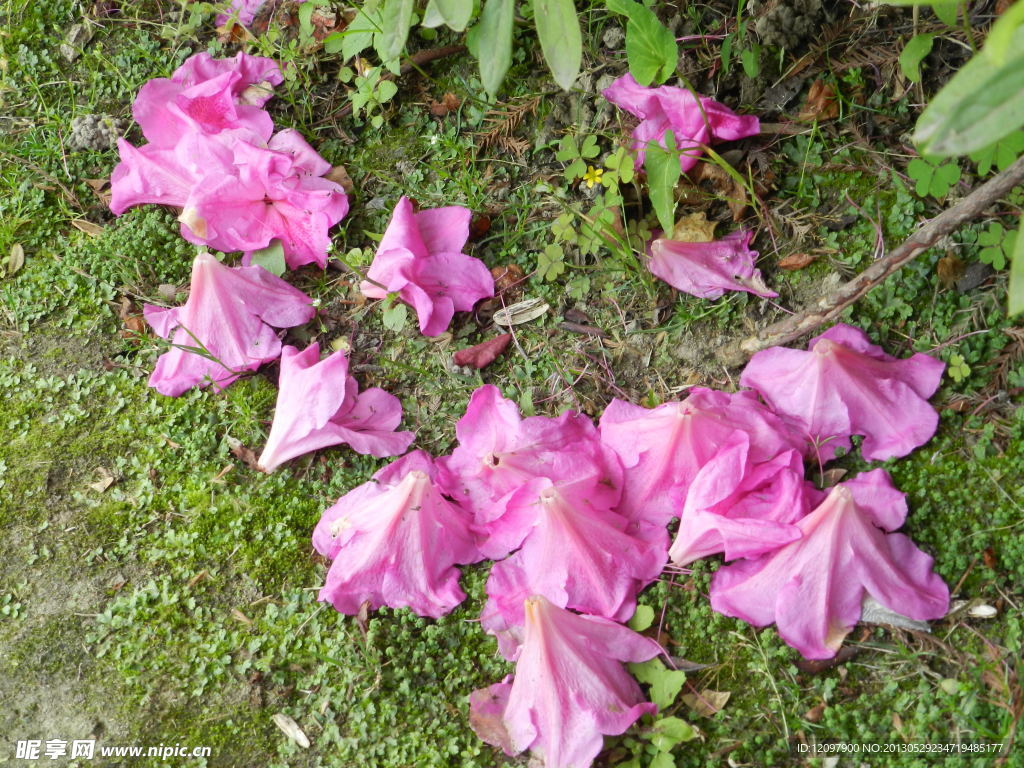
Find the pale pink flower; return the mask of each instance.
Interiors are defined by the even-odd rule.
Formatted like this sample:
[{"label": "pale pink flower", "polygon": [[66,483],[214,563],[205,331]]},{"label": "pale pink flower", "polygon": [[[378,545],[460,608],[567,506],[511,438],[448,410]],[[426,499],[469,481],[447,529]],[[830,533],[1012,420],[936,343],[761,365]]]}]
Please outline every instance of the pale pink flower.
[{"label": "pale pink flower", "polygon": [[665,136],[668,131],[674,132],[676,149],[681,150],[680,165],[683,172],[692,168],[703,151],[702,147],[720,141],[734,140],[758,134],[761,129],[757,117],[738,115],[723,105],[707,97],[697,96],[689,90],[670,86],[662,86],[653,88],[640,86],[630,74],[625,74],[602,92],[607,100],[642,120],[632,133],[639,166],[644,163],[646,148],[652,141],[667,149]]},{"label": "pale pink flower", "polygon": [[164,395],[176,396],[194,386],[210,385],[218,392],[244,372],[254,370],[262,364],[279,357],[281,345],[274,328],[287,328],[307,323],[315,314],[311,299],[303,293],[260,267],[226,267],[205,251],[194,260],[189,298],[183,306],[169,309],[148,305],[144,307],[145,319],[161,337],[171,340],[173,348],[161,355],[148,383]]},{"label": "pale pink flower", "polygon": [[456,206],[413,212],[412,202],[404,195],[396,206],[367,275],[369,279],[361,284],[362,293],[371,298],[384,298],[390,293],[397,293],[401,300],[414,307],[417,313],[421,332],[428,336],[437,336],[448,328],[455,311],[470,311],[479,299],[494,295],[493,278],[484,263],[461,252],[468,239],[471,214],[468,209]]},{"label": "pale pink flower", "polygon": [[278,399],[274,418],[264,451],[259,459],[259,468],[270,473],[284,462],[312,451],[338,444],[347,444],[356,452],[381,457],[403,454],[414,438],[413,432],[395,432],[402,415],[401,403],[396,397],[379,388],[371,388],[360,393],[355,379],[348,375],[348,357],[341,349],[320,362],[318,343],[311,343],[302,353],[290,345],[282,349]]},{"label": "pale pink flower", "polygon": [[752,392],[727,393],[694,387],[685,401],[665,403],[653,409],[647,409],[617,399],[608,405],[600,419],[600,439],[618,454],[625,469],[623,491],[618,510],[641,526],[647,524],[660,529],[681,512],[688,488],[704,465],[713,459],[738,430],[749,436],[748,459],[755,463],[765,462],[783,451],[803,446],[800,437],[792,432],[782,420],[762,404]]},{"label": "pale pink flower", "polygon": [[654,239],[647,265],[654,275],[678,290],[701,298],[718,299],[727,291],[744,291],[763,297],[774,297],[778,295],[766,286],[759,271],[754,266],[758,253],[749,249],[752,231],[738,231],[712,242],[682,242],[664,238]]},{"label": "pale pink flower", "polygon": [[522,594],[541,594],[556,605],[620,621],[628,619],[634,611],[636,594],[659,575],[666,561],[666,550],[627,532],[628,520],[610,509],[594,504],[588,489],[571,489],[557,486],[548,479],[538,479],[528,484],[511,496],[505,514],[491,526],[488,546],[498,549],[519,549],[510,558],[494,564],[487,588],[489,600],[484,609],[484,628],[491,632],[499,632],[522,623],[522,601],[516,597]]},{"label": "pale pink flower", "polygon": [[882,460],[906,455],[929,440],[937,428],[938,414],[927,401],[939,386],[945,363],[920,352],[905,360],[892,357],[870,342],[863,330],[840,323],[810,341],[808,351],[774,347],[754,354],[741,376],[740,384],[756,389],[774,410],[801,422],[809,439],[818,444],[835,439],[843,440],[851,435],[865,435],[860,451],[866,460]]},{"label": "pale pink flower", "polygon": [[774,550],[801,537],[801,532],[793,525],[823,498],[804,478],[803,457],[795,450],[784,451],[769,461],[753,464],[748,460],[749,437],[738,431],[715,457],[701,468],[687,492],[676,538],[668,554],[676,565],[685,566],[700,558],[723,552],[727,561],[740,557],[749,558]]},{"label": "pale pink flower", "polygon": [[524,638],[512,682],[493,685],[471,695],[471,722],[479,737],[513,755],[528,750],[547,768],[588,768],[602,749],[604,735],[617,735],[626,731],[640,716],[657,711],[655,705],[646,701],[640,688],[621,663],[646,661],[662,651],[656,642],[604,618],[577,615],[554,605],[542,596],[526,598]]},{"label": "pale pink flower", "polygon": [[327,230],[347,214],[348,200],[341,186],[318,175],[330,167],[295,131],[285,131],[272,138],[268,149],[238,140],[233,147],[234,174],[210,179],[193,189],[181,215],[182,235],[189,241],[225,251],[241,250],[250,252],[266,247],[274,238],[281,242],[289,269],[313,262],[325,268],[331,240]]},{"label": "pale pink flower", "polygon": [[[473,511],[478,525],[484,530],[504,513],[507,497],[536,478],[547,478],[561,487],[582,487],[590,494],[593,503],[609,507],[618,502],[622,483],[621,466],[615,453],[601,443],[597,431],[589,417],[569,410],[555,419],[537,415],[523,420],[515,403],[503,397],[494,385],[484,385],[473,392],[464,416],[455,424],[459,446],[441,462],[452,494]],[[499,557],[509,552],[494,549],[492,544],[487,556]]]},{"label": "pale pink flower", "polygon": [[901,527],[907,511],[904,495],[894,488],[884,470],[875,470],[835,486],[824,501],[812,512],[795,523],[803,537],[757,559],[741,561],[719,569],[711,584],[711,605],[716,611],[761,626],[776,622],[781,638],[807,658],[820,659],[834,656],[845,637],[859,620],[865,593],[896,613],[921,621],[940,618],[947,612],[949,593],[945,582],[932,570],[933,560],[903,534],[883,533]]},{"label": "pale pink flower", "polygon": [[458,584],[459,572],[454,565],[476,562],[481,558],[471,531],[469,514],[443,496],[435,481],[437,470],[428,454],[415,450],[374,475],[374,479],[350,491],[324,513],[312,536],[317,551],[333,560],[319,600],[332,603],[339,612],[354,615],[365,600],[374,608],[384,605],[394,608],[407,607],[419,615],[437,618],[453,610],[466,596]]}]

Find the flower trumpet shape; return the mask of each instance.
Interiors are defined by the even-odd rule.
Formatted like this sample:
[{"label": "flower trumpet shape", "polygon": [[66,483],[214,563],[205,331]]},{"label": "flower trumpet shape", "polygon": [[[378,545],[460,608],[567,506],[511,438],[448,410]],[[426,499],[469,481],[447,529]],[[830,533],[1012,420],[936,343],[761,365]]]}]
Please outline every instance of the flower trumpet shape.
[{"label": "flower trumpet shape", "polygon": [[947,612],[949,593],[944,581],[932,570],[933,560],[903,534],[887,533],[902,525],[907,511],[904,495],[895,489],[884,470],[874,470],[835,487],[818,507],[795,524],[803,537],[771,553],[718,569],[711,586],[711,605],[716,611],[761,626],[776,622],[781,638],[808,659],[831,658],[860,617],[865,592],[894,612],[919,621],[941,618]]},{"label": "flower trumpet shape", "polygon": [[173,348],[161,355],[148,383],[166,396],[176,396],[194,386],[211,384],[217,392],[232,383],[242,372],[256,369],[262,364],[278,357],[282,346],[273,328],[293,327],[308,322],[315,314],[310,297],[258,266],[228,268],[208,253],[202,251],[194,260],[189,298],[183,306],[169,309],[148,305],[144,307],[145,319],[159,336],[171,340]]},{"label": "flower trumpet shape", "polygon": [[454,565],[476,562],[481,558],[471,531],[469,514],[445,498],[435,484],[437,470],[429,456],[421,451],[414,451],[375,474],[374,479],[350,491],[324,513],[312,536],[316,550],[333,561],[319,600],[331,602],[340,613],[355,615],[364,601],[369,601],[373,609],[385,605],[394,608],[408,607],[419,615],[437,618],[449,612],[466,597],[458,584],[459,572]]},{"label": "flower trumpet shape", "polygon": [[681,150],[680,165],[683,172],[690,170],[696,163],[703,147],[720,140],[734,140],[758,134],[761,128],[756,116],[740,116],[721,104],[707,97],[697,96],[689,90],[668,86],[652,88],[640,86],[630,74],[626,74],[602,92],[607,100],[642,120],[632,133],[639,166],[643,164],[647,147],[652,141],[667,149],[665,136],[668,131],[674,132],[676,146]]},{"label": "flower trumpet shape", "polygon": [[279,389],[275,414],[265,449],[259,459],[259,468],[270,473],[284,462],[314,450],[344,443],[359,453],[381,457],[399,455],[405,452],[414,438],[413,432],[395,432],[403,414],[399,399],[377,387],[359,393],[357,381],[348,374],[348,358],[341,349],[320,362],[318,344],[312,343],[302,353],[290,345],[282,349]]},{"label": "flower trumpet shape", "polygon": [[844,324],[838,324],[810,341],[808,352],[775,346],[753,356],[740,377],[740,384],[756,389],[773,409],[800,422],[813,442],[818,444],[837,438],[842,444],[849,435],[864,435],[862,454],[866,460],[881,460],[904,456],[929,440],[937,428],[938,414],[926,400],[939,387],[945,363],[920,353],[904,360],[894,358],[870,342],[863,330]]},{"label": "flower trumpet shape", "polygon": [[744,291],[763,297],[778,296],[765,285],[760,272],[754,266],[758,253],[749,249],[752,231],[738,231],[719,240],[708,242],[683,242],[660,238],[653,241],[647,266],[654,275],[680,291],[701,298],[718,299],[727,291]]},{"label": "flower trumpet shape", "polygon": [[381,240],[365,281],[361,285],[362,293],[371,298],[384,298],[390,293],[397,293],[400,299],[416,309],[421,332],[428,336],[437,336],[448,328],[455,311],[470,311],[478,300],[494,295],[493,277],[482,261],[462,253],[469,236],[470,211],[464,207],[453,206],[414,213],[411,201],[403,196],[396,206],[390,222]]},{"label": "flower trumpet shape", "polygon": [[623,734],[641,715],[656,712],[655,705],[646,701],[640,688],[621,663],[646,661],[661,653],[659,644],[621,625],[599,617],[577,615],[556,606],[542,596],[530,596],[524,602],[525,625],[523,641],[512,682],[502,682],[474,692],[470,697],[471,723],[479,737],[513,755],[529,749],[545,768],[588,768],[603,746],[603,735]]}]

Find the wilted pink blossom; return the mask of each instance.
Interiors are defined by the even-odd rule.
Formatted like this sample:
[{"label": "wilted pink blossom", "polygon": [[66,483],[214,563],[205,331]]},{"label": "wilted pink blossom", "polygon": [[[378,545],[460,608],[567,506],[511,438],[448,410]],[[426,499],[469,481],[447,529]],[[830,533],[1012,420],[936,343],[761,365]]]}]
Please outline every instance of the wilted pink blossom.
[{"label": "wilted pink blossom", "polygon": [[382,457],[403,454],[414,438],[413,432],[395,432],[402,415],[401,403],[396,397],[379,388],[371,388],[360,393],[355,379],[348,375],[348,357],[341,349],[320,362],[318,344],[312,343],[303,352],[286,345],[282,351],[277,406],[265,449],[259,459],[260,468],[270,473],[285,461],[318,449],[345,443],[357,452]]},{"label": "wilted pink blossom", "polygon": [[542,596],[532,596],[525,600],[524,638],[512,682],[493,685],[471,695],[471,724],[479,737],[513,755],[529,749],[537,760],[547,768],[587,768],[602,749],[603,736],[624,733],[641,715],[656,712],[655,705],[645,701],[641,689],[621,663],[653,659],[661,650],[656,642],[604,618],[577,615],[554,605]]},{"label": "wilted pink blossom", "polygon": [[[309,263],[325,267],[330,243],[329,229],[348,212],[348,200],[341,186],[318,175],[314,171],[324,172],[326,163],[308,147],[299,135],[289,130],[286,142],[275,136],[266,149],[241,140],[233,146],[234,174],[210,179],[194,189],[180,217],[183,236],[190,241],[224,251],[253,251],[267,247],[274,238],[281,242],[288,267],[293,268]],[[274,146],[284,146],[284,151],[275,151]]]},{"label": "wilted pink blossom", "polygon": [[333,560],[319,600],[331,602],[338,611],[353,616],[365,600],[374,608],[384,605],[394,608],[408,607],[419,615],[436,618],[449,612],[466,597],[458,584],[459,572],[454,565],[474,562],[481,559],[471,532],[469,514],[445,498],[435,484],[437,470],[428,454],[415,450],[374,475],[374,479],[350,491],[324,513],[312,536],[317,551]]},{"label": "wilted pink blossom", "polygon": [[763,297],[774,297],[778,295],[766,286],[758,269],[754,265],[759,253],[749,249],[752,231],[738,231],[712,242],[682,242],[664,238],[654,239],[647,265],[653,274],[678,290],[701,298],[718,299],[727,291],[744,291]]},{"label": "wilted pink blossom", "polygon": [[849,325],[839,324],[811,340],[808,351],[774,347],[754,354],[742,374],[740,383],[758,391],[773,409],[800,422],[806,430],[808,438],[817,444],[854,435],[865,435],[861,450],[865,460],[879,460],[904,456],[931,438],[938,424],[938,414],[926,400],[939,386],[944,368],[942,361],[920,353],[903,360],[892,357],[870,342],[864,332]]},{"label": "wilted pink blossom", "polygon": [[640,525],[649,524],[659,530],[681,512],[687,490],[703,466],[714,458],[737,430],[749,436],[748,460],[755,463],[767,461],[783,451],[802,446],[802,442],[781,419],[759,402],[752,392],[727,393],[694,387],[685,401],[665,403],[653,409],[646,409],[617,399],[608,405],[600,420],[601,440],[618,454],[625,469],[623,491],[619,511]]},{"label": "wilted pink blossom", "polygon": [[688,490],[680,518],[677,536],[668,554],[675,564],[685,566],[700,558],[723,552],[727,561],[740,557],[750,558],[774,550],[801,537],[800,530],[793,525],[823,498],[804,478],[803,457],[795,450],[784,451],[768,461],[754,464],[748,460],[749,437],[738,430],[717,455],[701,468]]},{"label": "wilted pink blossom", "polygon": [[461,252],[468,239],[471,214],[468,209],[456,206],[413,212],[412,202],[404,195],[397,204],[368,272],[368,280],[361,284],[362,293],[371,298],[384,298],[390,293],[397,293],[401,300],[414,307],[417,313],[421,332],[428,336],[437,336],[448,328],[455,311],[469,311],[482,298],[493,296],[494,290],[493,278],[484,263]]},{"label": "wilted pink blossom", "polygon": [[218,392],[244,373],[278,357],[281,345],[274,329],[300,325],[312,319],[316,312],[308,296],[259,266],[227,268],[207,252],[201,252],[194,260],[189,298],[183,306],[169,309],[148,305],[144,307],[145,319],[161,337],[171,340],[173,348],[161,355],[148,383],[164,395],[176,396],[194,386],[210,385]]},{"label": "wilted pink blossom", "polygon": [[507,504],[505,514],[490,527],[487,545],[498,550],[521,548],[509,558],[494,565],[487,589],[489,600],[484,610],[484,628],[490,631],[501,631],[522,622],[522,603],[519,594],[541,594],[556,605],[620,621],[628,619],[634,611],[636,594],[659,575],[666,561],[665,549],[631,535],[626,530],[630,521],[608,508],[594,504],[586,489],[569,489],[557,486],[548,479],[536,479],[513,494]]},{"label": "wilted pink blossom", "polygon": [[887,533],[902,525],[907,510],[904,495],[895,489],[884,470],[874,470],[834,487],[823,503],[796,524],[803,537],[769,554],[723,567],[716,573],[711,586],[711,604],[715,610],[759,626],[776,623],[781,637],[808,659],[831,658],[860,617],[865,592],[894,612],[919,621],[941,618],[947,612],[949,593],[944,581],[932,570],[933,560],[903,534]]},{"label": "wilted pink blossom", "polygon": [[[272,87],[283,83],[283,76],[276,62],[269,58],[250,55],[240,51],[232,58],[216,59],[204,51],[190,57],[175,70],[170,79],[187,88],[202,82],[213,79],[225,72],[237,73],[238,79],[232,84],[232,93],[242,103],[262,106],[272,95]],[[252,87],[261,85],[265,87],[262,93],[255,93]]]},{"label": "wilted pink blossom", "polygon": [[718,141],[734,140],[755,135],[760,131],[758,117],[738,115],[723,105],[707,97],[697,96],[689,90],[670,86],[662,86],[653,88],[640,86],[630,74],[625,74],[602,92],[607,100],[642,120],[632,133],[639,166],[643,164],[647,147],[652,141],[667,149],[665,136],[668,131],[673,132],[677,149],[681,150],[680,165],[684,172],[692,168],[702,153],[702,148]]},{"label": "wilted pink blossom", "polygon": [[[563,488],[583,488],[594,504],[609,507],[618,502],[622,483],[621,466],[615,453],[601,443],[597,431],[589,417],[569,410],[557,418],[538,416],[522,419],[515,403],[503,397],[494,385],[484,385],[473,392],[464,416],[456,423],[457,448],[441,463],[448,477],[446,482],[454,496],[464,502],[473,511],[478,525],[484,530],[504,513],[507,497],[534,479],[546,478]],[[500,558],[510,550],[495,551],[492,544],[487,556]]]}]

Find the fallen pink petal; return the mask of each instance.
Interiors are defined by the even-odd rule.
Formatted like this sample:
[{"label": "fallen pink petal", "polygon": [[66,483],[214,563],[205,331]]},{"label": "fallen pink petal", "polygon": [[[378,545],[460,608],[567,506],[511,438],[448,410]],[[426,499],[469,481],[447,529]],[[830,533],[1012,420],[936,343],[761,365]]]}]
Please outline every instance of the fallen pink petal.
[{"label": "fallen pink petal", "polygon": [[324,513],[313,534],[313,543],[319,553],[333,560],[319,600],[332,603],[339,612],[353,616],[366,600],[372,607],[409,608],[418,615],[437,618],[449,612],[465,599],[456,565],[477,562],[480,558],[468,513],[444,497],[435,483],[437,470],[431,458],[421,451],[413,451],[374,475],[374,479],[350,491]]},{"label": "fallen pink petal", "polygon": [[640,687],[623,666],[623,662],[646,661],[662,652],[657,643],[617,623],[598,617],[577,615],[550,603],[544,596],[532,596],[525,599],[523,640],[512,682],[498,684],[472,694],[471,703],[478,716],[486,715],[486,728],[477,728],[477,735],[513,756],[529,749],[535,759],[548,768],[587,768],[602,750],[604,735],[620,735],[643,715],[655,712],[656,706],[646,701]]},{"label": "fallen pink petal", "polygon": [[665,136],[670,130],[674,134],[676,147],[681,150],[680,163],[683,172],[690,170],[703,152],[702,147],[721,141],[735,140],[756,135],[761,131],[758,117],[739,115],[723,105],[707,97],[698,96],[689,90],[670,86],[650,87],[639,86],[631,74],[625,74],[603,91],[603,96],[610,102],[639,118],[641,122],[633,131],[633,148],[637,154],[637,166],[643,165],[647,146],[654,142],[667,149]]},{"label": "fallen pink petal", "polygon": [[759,270],[754,265],[759,253],[750,250],[749,245],[753,232],[739,230],[719,240],[708,242],[681,242],[663,238],[655,239],[651,245],[651,254],[647,262],[648,269],[656,276],[681,292],[707,299],[718,299],[727,291],[743,291],[762,297],[774,297],[779,295],[766,286]]},{"label": "fallen pink petal", "polygon": [[382,457],[399,455],[405,452],[414,438],[413,432],[395,432],[403,414],[400,400],[381,389],[375,387],[359,393],[357,381],[348,374],[348,359],[346,353],[340,350],[320,361],[318,344],[314,343],[301,352],[289,345],[283,348],[276,410],[267,443],[259,460],[260,469],[271,472],[288,460],[325,447],[346,444],[357,452]]},{"label": "fallen pink petal", "polygon": [[382,299],[393,292],[416,310],[421,333],[428,336],[438,336],[448,328],[456,311],[469,311],[480,300],[494,295],[494,282],[489,270],[480,260],[462,253],[468,239],[471,213],[467,208],[456,206],[414,212],[411,200],[404,196],[398,201],[361,289],[366,297]]},{"label": "fallen pink petal", "polygon": [[164,395],[176,396],[194,386],[211,386],[216,391],[222,390],[244,373],[278,357],[282,346],[274,328],[287,328],[303,324],[314,318],[315,310],[309,297],[260,267],[226,267],[207,252],[201,252],[194,260],[189,298],[183,306],[169,309],[148,305],[144,309],[145,318],[157,334],[171,341],[172,348],[160,356],[148,383]]},{"label": "fallen pink petal", "polygon": [[774,346],[753,356],[741,375],[740,384],[757,390],[771,407],[802,424],[810,441],[819,445],[854,435],[864,435],[861,454],[870,461],[904,456],[931,439],[938,425],[938,412],[926,401],[939,387],[945,364],[921,352],[901,361],[870,342],[863,330],[839,323],[810,341],[807,352]]},{"label": "fallen pink petal", "polygon": [[942,618],[948,609],[949,591],[942,579],[932,570],[933,560],[903,534],[885,533],[903,524],[907,504],[883,470],[874,470],[833,488],[826,499],[808,515],[795,523],[802,537],[767,555],[725,566],[716,573],[711,586],[711,604],[715,610],[761,627],[776,622],[781,637],[808,659],[832,658],[860,617],[865,593],[896,613],[921,621]]}]

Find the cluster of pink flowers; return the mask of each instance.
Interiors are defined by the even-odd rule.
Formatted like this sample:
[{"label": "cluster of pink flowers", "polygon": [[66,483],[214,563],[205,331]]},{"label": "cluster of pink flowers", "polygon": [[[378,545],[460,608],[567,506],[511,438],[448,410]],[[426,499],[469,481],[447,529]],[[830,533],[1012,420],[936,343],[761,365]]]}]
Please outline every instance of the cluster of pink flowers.
[{"label": "cluster of pink flowers", "polygon": [[[825,461],[860,434],[866,459],[902,456],[929,439],[938,421],[926,399],[939,385],[944,364],[922,353],[901,361],[885,354],[854,327],[838,325],[812,341],[808,352],[775,348],[754,356],[740,381],[751,388],[733,394],[695,387],[686,399],[647,409],[615,399],[605,410],[598,426],[577,412],[527,418],[491,384],[477,389],[456,426],[457,445],[451,454],[433,459],[419,450],[400,458],[324,512],[313,539],[316,550],[333,561],[320,597],[345,613],[355,613],[360,605],[406,607],[435,619],[463,601],[456,565],[493,559],[480,625],[497,639],[500,654],[517,665],[513,676],[471,695],[472,722],[482,738],[513,755],[528,749],[548,766],[588,766],[600,751],[603,735],[619,734],[653,708],[621,664],[659,654],[657,644],[620,624],[634,613],[638,592],[659,576],[668,559],[681,566],[715,553],[735,562],[718,569],[711,586],[712,607],[760,626],[776,623],[783,639],[809,658],[830,658],[859,619],[866,594],[893,610],[918,621],[945,615],[949,592],[926,554],[898,532],[907,513],[906,501],[883,470],[869,471],[823,492],[805,478],[805,460]],[[667,524],[679,518],[677,537],[670,547]]]},{"label": "cluster of pink flowers", "polygon": [[[358,452],[381,457],[404,454],[414,437],[412,432],[396,432],[403,411],[397,398],[375,387],[361,393],[341,350],[320,362],[318,343],[302,351],[282,345],[276,329],[303,325],[315,317],[315,306],[306,294],[259,266],[246,265],[253,252],[279,240],[288,266],[326,265],[330,243],[328,231],[349,209],[343,188],[323,177],[332,167],[293,129],[275,133],[270,115],[262,107],[283,78],[274,61],[240,52],[234,59],[217,60],[204,53],[191,57],[169,78],[146,82],[134,103],[134,115],[149,143],[137,148],[122,139],[119,143],[121,161],[112,173],[112,210],[118,215],[133,204],[154,203],[180,207],[181,233],[188,241],[225,251],[244,251],[243,266],[228,267],[203,249],[194,259],[189,300],[181,307],[144,306],[144,316],[156,334],[172,343],[160,357],[148,383],[160,392],[174,397],[197,385],[223,389],[244,373],[281,357],[281,372],[277,411],[259,467],[268,473],[290,459],[320,448],[345,443]],[[483,263],[462,253],[469,234],[469,210],[457,206],[414,213],[410,200],[400,199],[362,289],[368,296],[382,298],[391,292],[416,307],[423,333],[437,336],[448,327],[455,311],[469,311],[477,300],[494,294],[493,278]]]}]

